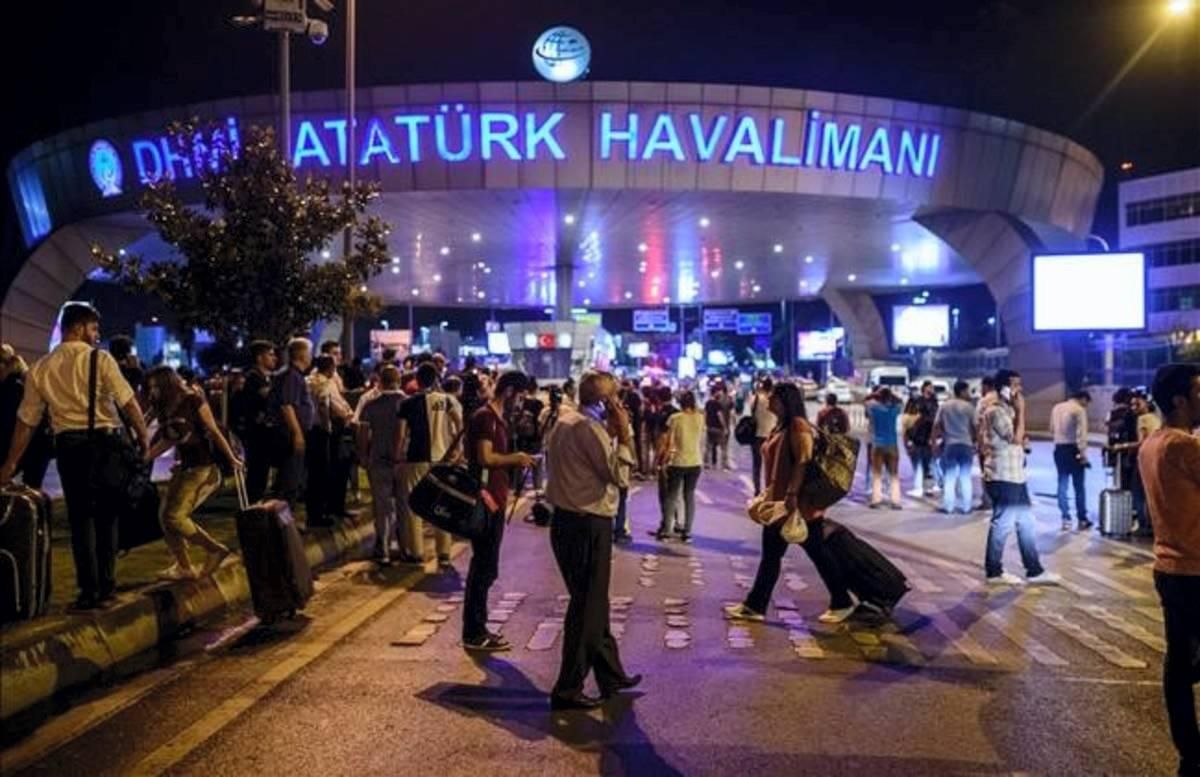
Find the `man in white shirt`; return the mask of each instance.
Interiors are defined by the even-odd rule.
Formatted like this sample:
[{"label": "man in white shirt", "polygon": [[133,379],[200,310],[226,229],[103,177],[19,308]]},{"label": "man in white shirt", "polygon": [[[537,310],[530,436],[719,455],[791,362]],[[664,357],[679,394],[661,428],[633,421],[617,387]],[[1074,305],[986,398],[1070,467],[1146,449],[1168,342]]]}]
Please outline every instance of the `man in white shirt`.
[{"label": "man in white shirt", "polygon": [[[566,615],[561,669],[551,696],[552,709],[591,709],[621,690],[633,688],[642,680],[640,675],[628,676],[621,663],[617,644],[609,629],[609,593],[613,520],[618,510],[622,468],[634,465],[631,428],[627,413],[617,398],[617,383],[609,373],[589,372],[580,381],[578,392],[579,409],[565,409],[546,439],[549,480],[546,495],[554,510],[551,532],[551,546],[571,598]],[[585,695],[583,689],[587,674],[594,671],[601,699]]]},{"label": "man in white shirt", "polygon": [[1072,527],[1068,498],[1068,483],[1073,482],[1078,529],[1082,531],[1091,528],[1092,524],[1088,518],[1085,483],[1087,463],[1088,429],[1087,408],[1091,400],[1090,393],[1081,390],[1073,394],[1069,399],[1053,406],[1051,417],[1051,429],[1055,446],[1054,459],[1058,476],[1057,499],[1062,519],[1062,531],[1069,531]]},{"label": "man in white shirt", "polygon": [[67,505],[79,595],[72,609],[83,610],[106,608],[115,602],[115,562],[118,545],[118,515],[122,509],[131,509],[126,497],[92,481],[95,455],[119,455],[113,438],[125,433],[125,421],[131,426],[143,457],[149,449],[149,439],[143,415],[131,387],[122,375],[115,359],[107,352],[97,350],[94,411],[90,412],[91,358],[99,342],[99,314],[88,304],[70,303],[63,310],[61,323],[63,342],[34,365],[29,372],[8,457],[0,469],[0,486],[9,483],[45,412],[49,411],[55,442],[58,469]]},{"label": "man in white shirt", "polygon": [[773,389],[773,381],[768,377],[763,379],[751,402],[749,411],[755,422],[755,440],[752,446],[752,473],[755,495],[760,494],[762,482],[762,448],[777,423],[777,419],[769,408],[770,395]]}]

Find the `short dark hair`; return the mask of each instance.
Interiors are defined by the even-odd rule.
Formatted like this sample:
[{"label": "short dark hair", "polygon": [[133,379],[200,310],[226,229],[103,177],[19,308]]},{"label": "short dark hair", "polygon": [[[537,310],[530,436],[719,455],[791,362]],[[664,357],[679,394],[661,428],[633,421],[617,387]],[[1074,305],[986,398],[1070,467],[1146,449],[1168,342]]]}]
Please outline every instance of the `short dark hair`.
[{"label": "short dark hair", "polygon": [[254,340],[249,345],[249,351],[252,359],[256,360],[262,355],[270,352],[274,352],[275,348],[274,344],[266,340]]},{"label": "short dark hair", "polygon": [[109,340],[109,350],[112,356],[119,361],[124,359],[133,353],[134,341],[127,335],[116,335]]},{"label": "short dark hair", "polygon": [[494,395],[500,396],[510,389],[517,393],[528,390],[528,377],[525,373],[516,370],[506,372],[499,377],[494,388]]},{"label": "short dark hair", "polygon": [[691,390],[686,390],[681,392],[679,398],[679,404],[681,409],[686,410],[694,409],[696,406],[696,400],[695,393]]},{"label": "short dark hair", "polygon": [[1181,396],[1187,398],[1191,393],[1191,386],[1193,379],[1200,375],[1200,365],[1188,363],[1176,363],[1162,366],[1156,371],[1153,383],[1152,393],[1154,401],[1163,414],[1168,416],[1175,411],[1174,399]]},{"label": "short dark hair", "polygon": [[427,363],[433,363],[434,359],[433,354],[429,352],[423,352],[415,356],[415,364],[419,365]]},{"label": "short dark hair", "polygon": [[382,349],[381,356],[382,361],[387,362],[394,361],[396,358],[398,353],[395,348],[387,347]]},{"label": "short dark hair", "polygon": [[932,387],[933,384],[931,380],[926,380],[922,383],[921,388],[922,392],[924,389],[928,387]]},{"label": "short dark hair", "polygon": [[320,353],[324,355],[329,354],[334,350],[341,347],[339,342],[332,340],[326,340],[320,346]]},{"label": "short dark hair", "polygon": [[61,331],[65,334],[75,327],[101,321],[97,310],[88,303],[73,302],[64,306],[61,317]]},{"label": "short dark hair", "polygon": [[658,390],[657,397],[660,402],[670,403],[673,398],[673,394],[671,388],[665,385],[659,387]]},{"label": "short dark hair", "polygon": [[986,376],[981,379],[981,393],[986,393],[987,391],[995,388],[995,382],[993,376]]},{"label": "short dark hair", "polygon": [[1116,404],[1126,404],[1130,402],[1133,397],[1133,392],[1130,388],[1122,387],[1115,391],[1112,397],[1112,401]]},{"label": "short dark hair", "polygon": [[461,391],[463,387],[463,380],[457,376],[448,376],[443,382],[443,390],[447,393],[453,394]]},{"label": "short dark hair", "polygon": [[334,358],[326,354],[320,354],[314,361],[314,365],[317,372],[324,372],[334,368]]},{"label": "short dark hair", "polygon": [[420,365],[416,371],[416,379],[419,386],[425,390],[435,385],[438,379],[438,373],[436,368],[431,362],[427,362]]},{"label": "short dark hair", "polygon": [[774,386],[773,380],[769,377],[765,377],[761,383],[761,390],[768,393],[772,391]]},{"label": "short dark hair", "polygon": [[836,406],[838,403],[838,399],[836,393],[831,392],[826,394],[825,401],[828,406]]},{"label": "short dark hair", "polygon": [[1010,386],[1013,379],[1021,377],[1017,371],[1009,369],[999,369],[995,375],[994,380],[994,384],[997,389]]},{"label": "short dark hair", "polygon": [[1072,398],[1078,401],[1091,403],[1092,399],[1090,392],[1081,389],[1072,394]]},{"label": "short dark hair", "polygon": [[969,391],[970,387],[969,382],[962,380],[958,380],[953,386],[954,395],[957,397]]}]

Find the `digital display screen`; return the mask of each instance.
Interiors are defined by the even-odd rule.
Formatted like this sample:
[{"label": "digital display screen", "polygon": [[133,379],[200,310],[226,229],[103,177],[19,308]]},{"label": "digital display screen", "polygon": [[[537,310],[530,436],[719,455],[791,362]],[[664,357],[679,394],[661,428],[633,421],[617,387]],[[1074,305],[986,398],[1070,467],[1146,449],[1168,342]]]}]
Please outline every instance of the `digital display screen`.
[{"label": "digital display screen", "polygon": [[893,343],[896,348],[913,347],[943,347],[949,344],[949,305],[898,305],[893,307]]},{"label": "digital display screen", "polygon": [[508,335],[504,332],[487,332],[488,344],[487,349],[491,354],[500,355],[509,355],[511,351]]},{"label": "digital display screen", "polygon": [[1035,255],[1032,259],[1033,271],[1033,330],[1047,332],[1098,331],[1135,331],[1145,329],[1147,324],[1145,259],[1143,253]]},{"label": "digital display screen", "polygon": [[650,344],[647,342],[630,342],[627,348],[627,353],[630,358],[648,358],[650,354]]},{"label": "digital display screen", "polygon": [[835,328],[830,330],[800,331],[797,336],[797,358],[803,360],[821,360],[836,357],[841,340],[844,338],[844,328]]}]

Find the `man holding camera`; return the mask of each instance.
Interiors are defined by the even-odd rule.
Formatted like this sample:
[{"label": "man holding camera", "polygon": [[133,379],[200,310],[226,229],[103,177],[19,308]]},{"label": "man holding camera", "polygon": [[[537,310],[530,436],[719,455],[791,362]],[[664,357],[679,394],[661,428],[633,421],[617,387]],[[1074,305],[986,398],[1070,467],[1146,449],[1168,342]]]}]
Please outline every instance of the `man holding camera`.
[{"label": "man holding camera", "polygon": [[[552,709],[591,709],[618,692],[635,687],[641,680],[641,675],[627,676],[620,660],[617,644],[609,628],[609,591],[614,517],[618,511],[622,468],[634,466],[631,427],[627,412],[617,397],[618,385],[611,374],[590,371],[579,381],[578,408],[565,408],[547,440],[549,475],[547,496],[554,509],[550,538],[553,551],[571,598],[566,616],[561,670],[551,696]],[[584,694],[583,687],[588,673],[594,671],[601,695],[599,699]]]}]

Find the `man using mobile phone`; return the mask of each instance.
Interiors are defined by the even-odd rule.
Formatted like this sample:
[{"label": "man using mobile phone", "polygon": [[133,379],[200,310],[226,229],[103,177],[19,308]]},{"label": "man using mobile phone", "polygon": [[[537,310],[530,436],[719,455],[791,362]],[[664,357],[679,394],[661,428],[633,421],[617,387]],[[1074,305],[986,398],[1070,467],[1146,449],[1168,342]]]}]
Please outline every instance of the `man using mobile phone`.
[{"label": "man using mobile phone", "polygon": [[513,410],[528,388],[528,379],[522,372],[512,371],[500,376],[487,402],[472,414],[467,426],[465,450],[470,467],[480,478],[485,490],[493,502],[489,512],[489,532],[484,538],[472,540],[472,555],[465,587],[465,593],[462,644],[467,651],[496,652],[509,650],[510,646],[504,636],[487,631],[487,599],[490,588],[498,576],[499,554],[504,531],[512,467],[529,468],[533,463],[533,457],[526,452],[511,452],[511,436],[506,420],[512,416]]},{"label": "man using mobile phone", "polygon": [[[979,443],[983,457],[985,488],[992,502],[993,509],[985,556],[986,583],[991,586],[1056,585],[1061,584],[1061,577],[1042,568],[1035,540],[1033,512],[1028,491],[1025,465],[1026,418],[1021,376],[1013,370],[1000,370],[994,379],[999,400],[983,410]],[[1005,544],[1015,526],[1020,552],[1026,571],[1025,579],[1004,571],[1002,561]]]},{"label": "man using mobile phone", "polygon": [[[551,546],[570,596],[565,622],[561,670],[551,696],[552,709],[592,709],[614,694],[637,686],[642,677],[627,675],[620,661],[618,646],[609,628],[609,592],[614,517],[618,510],[622,469],[634,466],[631,426],[625,408],[616,400],[617,383],[609,373],[589,372],[579,381],[578,409],[566,408],[546,440],[549,477],[547,496],[554,509],[551,530]],[[584,681],[594,671],[601,699],[584,694]]]}]

